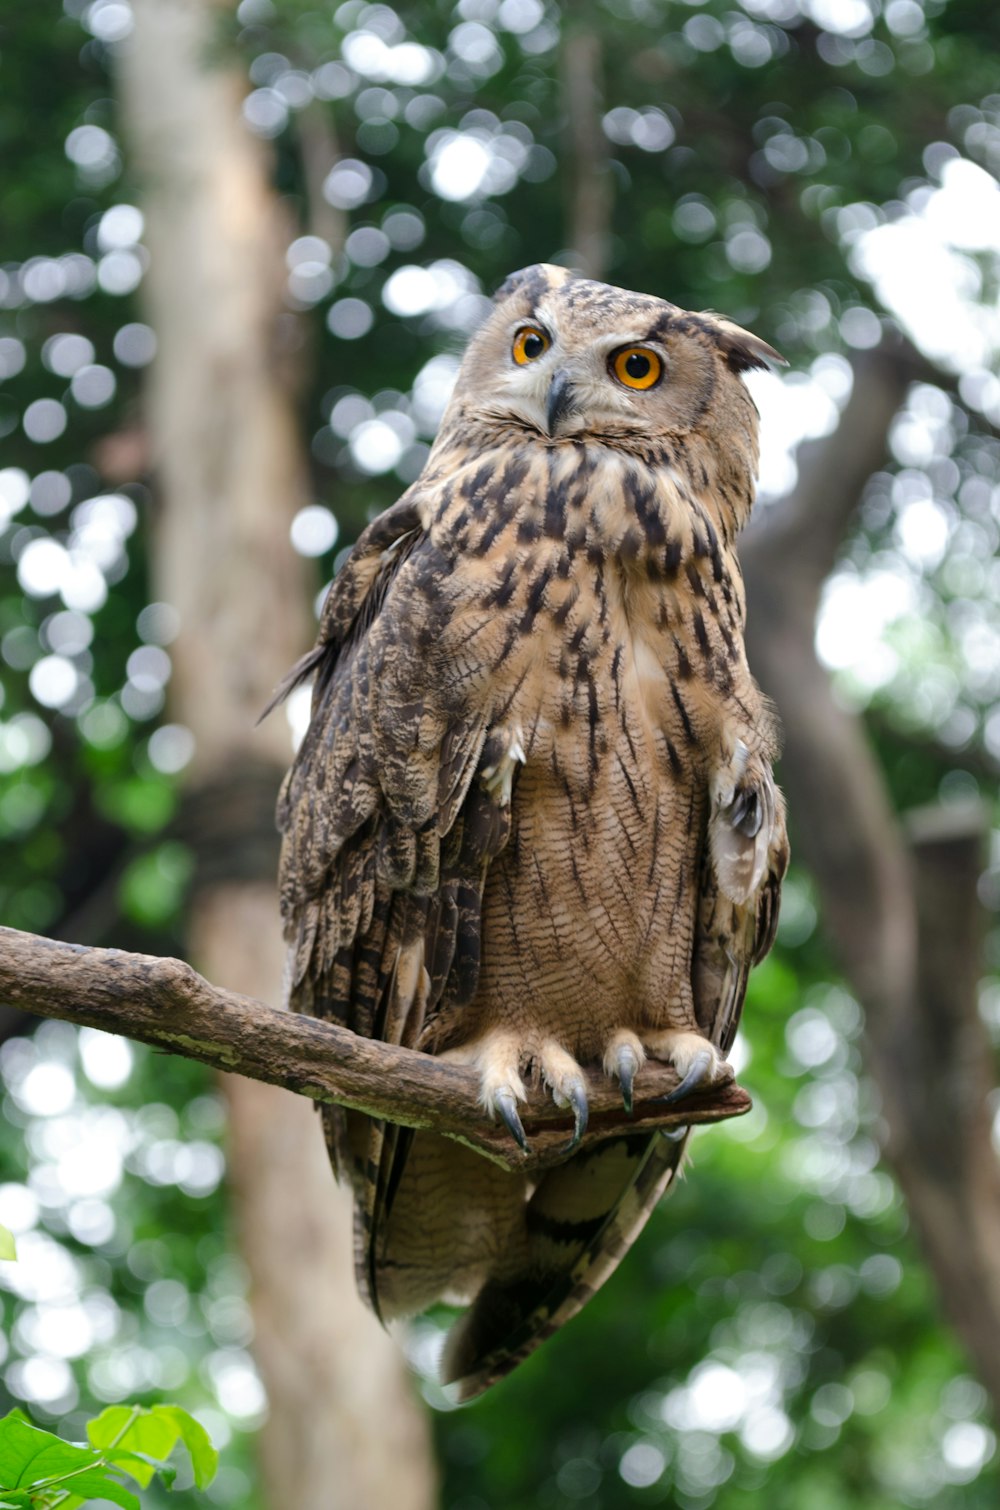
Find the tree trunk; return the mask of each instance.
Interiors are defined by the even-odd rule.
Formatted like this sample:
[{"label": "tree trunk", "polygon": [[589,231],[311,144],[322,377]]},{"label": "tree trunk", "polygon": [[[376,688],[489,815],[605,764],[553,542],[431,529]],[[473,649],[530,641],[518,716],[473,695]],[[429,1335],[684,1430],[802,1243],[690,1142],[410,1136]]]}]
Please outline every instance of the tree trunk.
[{"label": "tree trunk", "polygon": [[[173,646],[172,716],[193,730],[197,748],[188,776],[212,837],[202,848],[190,930],[190,955],[217,983],[278,1003],[282,963],[273,845],[245,830],[267,808],[290,753],[286,721],[278,714],[257,730],[254,724],[275,683],[310,639],[309,582],[289,543],[289,521],[307,496],[290,394],[292,317],[282,314],[284,227],[262,148],[244,129],[239,109],[245,81],[218,58],[220,7],[211,0],[133,0],[134,30],[121,61],[124,120],[142,183],[150,266],[144,288],[159,347],[146,404],[161,506],[153,558],[153,593],[179,610],[181,630]],[[435,1498],[428,1429],[394,1345],[357,1299],[350,1273],[349,1202],[334,1188],[315,1115],[303,1100],[273,1087],[232,1080],[226,1088],[230,1111],[230,1173],[236,1217],[251,1278],[257,1360],[270,1405],[261,1445],[263,1483],[271,1505],[316,1510],[363,1505],[425,1510]],[[250,803],[232,800],[237,792],[257,793]]]},{"label": "tree trunk", "polygon": [[561,61],[561,78],[569,177],[568,244],[574,255],[574,265],[590,279],[604,277],[610,258],[614,190],[608,141],[602,126],[602,48],[600,36],[577,17],[566,24]]},{"label": "tree trunk", "polygon": [[814,649],[814,621],[823,582],[832,570],[868,477],[883,463],[890,425],[918,368],[908,351],[888,345],[854,358],[854,388],[836,433],[801,449],[799,485],[748,530],[741,553],[749,604],[747,644],[751,666],[777,704],[786,730],[780,774],[789,799],[794,853],[815,877],[825,923],[847,979],[866,1011],[867,1068],[878,1088],[888,1132],[886,1154],[898,1177],[914,1227],[937,1282],[943,1306],[1000,1414],[1000,1168],[990,1141],[995,1058],[977,1006],[982,918],[977,889],[988,827],[986,812],[932,808],[904,827],[892,809],[890,795],[860,719],[840,705]]}]

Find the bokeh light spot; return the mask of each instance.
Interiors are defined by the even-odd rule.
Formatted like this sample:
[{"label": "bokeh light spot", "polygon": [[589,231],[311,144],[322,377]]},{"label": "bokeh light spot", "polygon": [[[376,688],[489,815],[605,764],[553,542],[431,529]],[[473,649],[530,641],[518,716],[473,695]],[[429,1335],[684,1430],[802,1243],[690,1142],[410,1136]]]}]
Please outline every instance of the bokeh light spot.
[{"label": "bokeh light spot", "polygon": [[351,297],[337,301],[329,309],[326,322],[331,334],[343,340],[356,340],[368,333],[374,322],[374,316],[371,307],[363,300]]},{"label": "bokeh light spot", "polygon": [[189,764],[195,752],[195,739],[192,731],[180,724],[166,724],[155,730],[150,736],[147,749],[150,761],[157,770],[170,775],[177,774]]},{"label": "bokeh light spot", "polygon": [[126,1083],[131,1072],[134,1060],[133,1049],[125,1038],[90,1028],[83,1028],[80,1033],[79,1050],[84,1072],[91,1083],[98,1088],[108,1090],[117,1089]]},{"label": "bokeh light spot", "polygon": [[65,431],[67,424],[67,413],[63,404],[56,400],[45,398],[30,403],[25,410],[22,422],[25,433],[29,439],[37,444],[47,444],[59,438]]},{"label": "bokeh light spot", "polygon": [[131,367],[141,367],[147,365],[155,357],[157,346],[155,332],[147,325],[137,322],[130,322],[123,326],[116,332],[113,342],[114,355],[123,365]]},{"label": "bokeh light spot", "polygon": [[316,557],[333,548],[338,538],[339,530],[336,518],[329,509],[319,505],[310,505],[300,510],[293,519],[290,530],[291,541],[296,551],[303,556]]},{"label": "bokeh light spot", "polygon": [[32,694],[39,703],[48,708],[60,708],[70,702],[78,688],[78,672],[72,661],[60,655],[54,654],[39,659],[29,672],[29,684]]}]

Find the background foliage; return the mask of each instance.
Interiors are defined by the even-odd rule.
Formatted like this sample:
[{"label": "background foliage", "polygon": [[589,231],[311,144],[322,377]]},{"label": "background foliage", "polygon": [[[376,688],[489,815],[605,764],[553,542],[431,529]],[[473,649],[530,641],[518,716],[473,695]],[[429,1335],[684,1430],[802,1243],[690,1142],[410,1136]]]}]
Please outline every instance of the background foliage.
[{"label": "background foliage", "polygon": [[[610,1],[563,8],[537,0],[379,5],[245,0],[220,14],[217,50],[247,71],[246,125],[269,142],[290,225],[285,345],[297,362],[315,502],[298,517],[292,540],[327,580],[345,543],[420,470],[465,337],[506,272],[572,246],[587,187],[605,185],[607,277],[695,308],[717,307],[781,347],[793,368],[758,388],[770,435],[764,491],[793,485],[795,442],[833,429],[850,384],[846,353],[876,344],[895,317],[922,346],[929,365],[894,430],[892,462],[874,480],[819,622],[819,644],[847,699],[864,707],[899,805],[992,793],[1000,733],[998,353],[998,21],[990,8],[952,0]],[[437,1418],[447,1510],[740,1505],[847,1507],[995,1505],[1000,1479],[985,1397],[944,1329],[892,1178],[879,1163],[880,1115],[859,1059],[860,1010],[841,986],[823,945],[807,878],[792,873],[777,952],[753,977],[741,1050],[757,1106],[750,1119],[698,1136],[691,1174],[587,1313],[473,1410],[451,1413],[430,1377],[439,1331],[433,1319],[414,1327],[409,1346]],[[158,952],[175,951],[190,858],[175,820],[175,780],[192,753],[188,731],[163,721],[173,615],[147,593],[148,528],[155,501],[142,422],[141,381],[156,341],[142,317],[142,193],[117,134],[113,66],[131,26],[126,0],[74,0],[26,8],[0,8],[0,144],[6,151],[4,267],[0,274],[0,838],[0,913],[10,925]],[[0,1055],[9,1133],[0,1149],[0,1220],[18,1233],[19,1264],[3,1264],[0,1412],[15,1403],[72,1438],[104,1403],[172,1399],[194,1409],[224,1453],[211,1501],[254,1504],[248,1439],[265,1406],[252,1363],[242,1269],[226,1238],[221,1105],[201,1068],[58,1024],[10,1024]],[[583,34],[602,78],[600,152],[583,157],[566,60]],[[1000,993],[986,982],[982,1011],[1000,1025]]]}]

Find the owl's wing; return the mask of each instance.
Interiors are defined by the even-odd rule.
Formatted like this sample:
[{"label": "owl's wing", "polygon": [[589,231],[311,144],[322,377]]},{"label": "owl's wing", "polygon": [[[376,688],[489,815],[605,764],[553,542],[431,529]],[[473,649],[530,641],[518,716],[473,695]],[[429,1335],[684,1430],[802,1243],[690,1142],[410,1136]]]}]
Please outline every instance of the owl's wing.
[{"label": "owl's wing", "polygon": [[[480,952],[480,906],[486,870],[507,839],[510,809],[475,773],[493,759],[486,703],[476,704],[469,688],[478,684],[475,628],[456,621],[460,611],[449,586],[452,566],[426,533],[413,490],[366,529],[327,595],[317,646],[291,672],[278,696],[313,674],[312,721],[279,798],[278,819],[283,836],[280,885],[288,952],[286,993],[291,1008],[338,1022],[360,1035],[412,1047],[437,1011],[461,1009],[476,992]],[[337,1172],[350,1178],[358,1200],[358,1282],[378,1312],[373,1236],[401,1175],[410,1139],[405,1130],[335,1108],[323,1108],[328,1140]]]},{"label": "owl's wing", "polygon": [[[442,1376],[457,1386],[460,1400],[470,1399],[507,1374],[584,1306],[623,1259],[661,1197],[673,1186],[684,1159],[689,1134],[682,1128],[675,1133],[615,1138],[588,1148],[543,1176],[526,1208],[531,1270],[506,1283],[488,1282],[448,1337]],[[712,815],[703,844],[697,927],[692,966],[696,1016],[701,1030],[726,1055],[735,1037],[751,967],[766,955],[774,940],[781,880],[788,862],[783,800],[767,768],[761,796],[762,823],[749,835],[724,812]],[[738,903],[722,892],[717,875],[721,858],[723,880],[744,897]]]}]

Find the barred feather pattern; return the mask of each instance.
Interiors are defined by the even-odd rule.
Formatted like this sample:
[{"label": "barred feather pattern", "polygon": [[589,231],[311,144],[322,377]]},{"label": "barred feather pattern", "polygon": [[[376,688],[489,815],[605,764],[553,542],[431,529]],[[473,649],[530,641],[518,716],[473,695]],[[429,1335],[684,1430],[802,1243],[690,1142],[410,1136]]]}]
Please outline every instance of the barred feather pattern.
[{"label": "barred feather pattern", "polygon": [[[280,796],[282,909],[289,946],[289,1005],[377,1038],[460,1058],[480,1068],[488,1112],[497,1086],[541,1076],[559,1095],[561,1064],[600,1064],[624,1032],[644,1051],[680,1062],[678,1042],[709,1045],[712,1075],[724,1074],[751,967],[771,946],[787,852],[783,801],[771,775],[778,730],[745,664],[743,587],[733,543],[752,506],[757,414],[740,374],[774,353],[730,323],[540,266],[509,279],[469,353],[425,471],[399,502],[367,528],[330,588],[316,644],[277,693],[313,677],[312,721]],[[501,1377],[575,1313],[614,1269],[681,1168],[686,1140],[632,1134],[584,1149],[533,1181],[501,1170],[459,1145],[329,1108],[323,1114],[334,1165],[356,1192],[358,1280],[363,1294],[383,1318],[414,1313],[445,1296],[471,1305],[447,1345],[443,1369],[467,1398]],[[648,394],[618,394],[610,370],[615,342],[661,353],[665,380]],[[511,333],[530,323],[548,339],[560,369],[523,376],[511,368]]]}]

